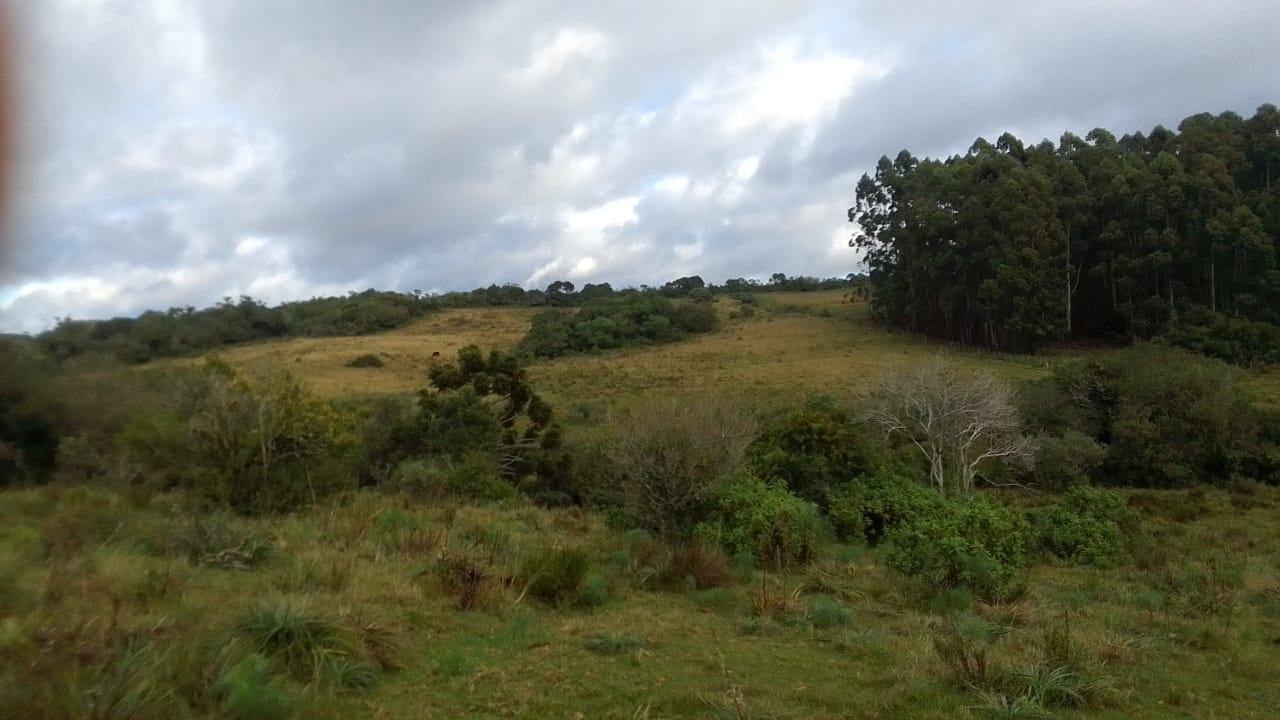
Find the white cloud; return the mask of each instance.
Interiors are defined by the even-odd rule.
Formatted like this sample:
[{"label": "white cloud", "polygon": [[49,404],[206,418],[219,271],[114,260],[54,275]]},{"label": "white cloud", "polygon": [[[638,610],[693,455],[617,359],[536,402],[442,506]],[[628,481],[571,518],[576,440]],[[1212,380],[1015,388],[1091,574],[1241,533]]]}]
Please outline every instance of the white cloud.
[{"label": "white cloud", "polygon": [[548,38],[544,38],[534,50],[525,66],[519,70],[519,79],[523,82],[542,83],[556,80],[565,70],[577,64],[587,64],[600,61],[607,55],[608,40],[604,34],[589,28],[566,27],[558,30]]},{"label": "white cloud", "polygon": [[51,0],[16,4],[26,103],[26,165],[13,204],[17,249],[0,275],[0,328],[41,326],[57,315],[96,316],[207,302],[244,292],[273,301],[366,287],[462,289],[517,279],[649,284],[694,272],[711,279],[776,272],[843,275],[856,264],[844,215],[858,174],[902,148],[932,154],[966,148],[976,135],[1021,128],[1035,135],[1105,126],[1121,132],[1176,122],[1195,111],[1230,109],[1246,114],[1280,87],[1280,56],[1262,27],[1280,24],[1280,5],[1268,0],[1229,0],[1211,13],[1185,0],[1174,7],[1086,0],[1044,7],[990,0],[960,9],[912,0],[899,3],[769,0],[584,4],[550,0],[393,4],[374,14],[358,3]]}]

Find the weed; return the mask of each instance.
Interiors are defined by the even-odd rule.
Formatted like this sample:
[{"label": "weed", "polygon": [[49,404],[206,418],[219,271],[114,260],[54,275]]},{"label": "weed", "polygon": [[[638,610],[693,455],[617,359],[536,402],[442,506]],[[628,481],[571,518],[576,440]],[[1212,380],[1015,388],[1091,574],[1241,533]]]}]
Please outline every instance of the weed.
[{"label": "weed", "polygon": [[465,611],[473,610],[480,605],[484,592],[488,589],[491,572],[473,557],[465,553],[440,556],[435,565],[435,575],[447,591],[456,596],[458,609]]},{"label": "weed", "polygon": [[469,673],[474,665],[474,660],[472,654],[458,647],[451,647],[443,650],[435,655],[435,673],[441,677],[450,678],[460,677]]},{"label": "weed", "polygon": [[966,707],[970,712],[979,717],[991,720],[1034,720],[1052,718],[1052,714],[1028,698],[1019,696],[1011,697],[997,693],[984,692],[980,694],[981,704]]},{"label": "weed", "polygon": [[804,618],[810,626],[816,629],[827,629],[851,624],[853,620],[853,610],[836,599],[823,595],[816,595],[808,598],[804,614]]},{"label": "weed", "polygon": [[378,516],[373,527],[373,538],[380,552],[399,553],[414,557],[426,556],[441,543],[443,536],[442,531],[433,531],[428,528],[426,519],[421,514],[399,509],[390,509]]},{"label": "weed", "polygon": [[692,598],[695,605],[703,610],[713,610],[721,612],[729,612],[741,607],[741,596],[736,590],[726,587],[717,587],[696,592]]},{"label": "weed", "polygon": [[953,680],[961,686],[978,690],[989,689],[994,685],[998,672],[989,658],[989,651],[996,642],[1008,633],[1008,628],[988,622],[975,616],[961,616],[950,620],[933,636],[933,646],[937,654],[947,667]]},{"label": "weed", "polygon": [[361,690],[370,688],[377,683],[377,668],[361,658],[339,653],[325,653],[316,669],[317,678],[329,686],[342,689]]},{"label": "weed", "polygon": [[1017,678],[1023,689],[1023,696],[1040,706],[1061,707],[1082,707],[1086,702],[1084,684],[1078,673],[1069,666],[1036,665],[1026,669]]},{"label": "weed", "polygon": [[344,364],[350,368],[383,368],[385,364],[381,357],[376,354],[370,353],[367,353],[356,356]]},{"label": "weed", "polygon": [[1166,565],[1147,577],[1148,583],[1165,596],[1165,609],[1169,612],[1186,616],[1221,614],[1230,614],[1236,606],[1240,592],[1244,584],[1244,561],[1218,554],[1213,554],[1202,560],[1176,565]]},{"label": "weed", "polygon": [[576,606],[584,608],[598,608],[607,604],[611,597],[611,591],[609,578],[599,573],[592,573],[587,575],[583,581],[575,602]]},{"label": "weed", "polygon": [[646,645],[643,639],[629,634],[607,632],[594,635],[584,642],[584,648],[594,653],[606,655],[617,655],[629,653],[642,648]]},{"label": "weed", "polygon": [[521,574],[526,584],[523,594],[527,594],[551,604],[560,604],[576,598],[582,586],[590,565],[590,557],[586,551],[576,548],[550,548],[542,551],[528,558],[523,565]]},{"label": "weed", "polygon": [[362,654],[384,671],[393,671],[401,668],[400,657],[404,653],[405,639],[401,632],[390,626],[358,616],[349,611],[343,611],[339,617],[343,626],[359,647],[363,650]]},{"label": "weed", "polygon": [[265,534],[245,529],[218,514],[188,513],[164,524],[143,539],[144,548],[154,554],[164,557],[185,557],[193,564],[203,564],[225,569],[248,570],[255,569],[274,557],[275,549],[273,540]]},{"label": "weed", "polygon": [[667,565],[662,572],[661,580],[668,586],[690,585],[695,589],[702,590],[729,585],[732,579],[728,560],[722,552],[707,547],[700,543],[694,542],[682,546],[672,553]]},{"label": "weed", "polygon": [[952,616],[968,612],[975,602],[975,598],[971,592],[963,588],[940,588],[929,600],[928,607],[930,612],[942,616]]},{"label": "weed", "polygon": [[140,607],[147,608],[178,594],[186,579],[181,570],[173,565],[167,563],[159,566],[151,566],[147,568],[142,576],[135,581],[130,589],[131,599]]},{"label": "weed", "polygon": [[284,574],[276,578],[275,587],[282,592],[302,592],[319,591],[334,594],[342,593],[349,585],[354,569],[354,560],[347,555],[336,555],[326,559],[312,558],[295,559],[288,567]]},{"label": "weed", "polygon": [[261,654],[254,653],[245,657],[230,667],[215,681],[214,690],[221,710],[226,716],[235,720],[283,720],[294,716],[297,700],[293,693],[272,676],[270,661]]}]

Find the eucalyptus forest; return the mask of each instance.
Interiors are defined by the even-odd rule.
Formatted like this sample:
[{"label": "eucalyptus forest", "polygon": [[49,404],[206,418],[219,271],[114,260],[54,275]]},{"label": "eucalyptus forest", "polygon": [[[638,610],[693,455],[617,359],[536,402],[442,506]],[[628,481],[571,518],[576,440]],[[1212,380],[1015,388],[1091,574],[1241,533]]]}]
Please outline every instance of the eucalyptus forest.
[{"label": "eucalyptus forest", "polygon": [[1030,145],[1006,132],[994,144],[979,138],[966,153],[941,160],[915,157],[908,150],[880,160],[873,174],[862,176],[848,217],[858,228],[850,244],[863,251],[876,291],[873,306],[878,317],[894,326],[958,342],[1025,352],[1062,340],[1123,340],[1158,336],[1235,362],[1280,361],[1280,184],[1280,110],[1267,103],[1246,119],[1232,112],[1190,115],[1173,130],[1161,126],[1119,137],[1104,128]]}]

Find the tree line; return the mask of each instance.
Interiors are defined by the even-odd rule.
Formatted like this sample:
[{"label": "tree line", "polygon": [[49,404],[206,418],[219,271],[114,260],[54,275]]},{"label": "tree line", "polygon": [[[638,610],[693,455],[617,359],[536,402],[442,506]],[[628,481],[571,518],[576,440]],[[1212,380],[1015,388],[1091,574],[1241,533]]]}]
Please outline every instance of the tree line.
[{"label": "tree line", "polygon": [[1239,364],[1280,360],[1280,113],[1268,103],[1247,119],[1233,113],[1190,115],[1173,131],[1162,126],[1120,137],[1099,127],[1082,138],[1067,132],[1056,145],[1047,139],[1032,146],[1006,132],[993,144],[980,137],[966,153],[942,159],[918,158],[905,149],[892,160],[882,156],[873,174],[861,177],[847,218],[858,226],[849,244],[865,252],[876,316],[889,324],[935,337],[1002,350],[1031,351],[1054,341],[1166,337],[1171,342]]},{"label": "tree line", "polygon": [[251,297],[226,298],[212,307],[197,309],[189,306],[161,311],[147,311],[138,316],[95,320],[59,319],[54,328],[33,337],[38,348],[54,359],[65,360],[87,355],[104,355],[129,364],[139,364],[158,358],[198,354],[234,344],[285,337],[323,337],[371,334],[400,327],[415,319],[434,312],[463,308],[492,308],[515,307],[576,308],[593,302],[633,296],[676,298],[724,293],[827,290],[853,288],[865,279],[860,275],[823,279],[774,273],[768,281],[735,277],[720,285],[706,283],[699,275],[682,277],[660,285],[615,290],[609,283],[588,283],[579,288],[569,281],[556,280],[543,289],[526,289],[514,283],[438,294],[415,290],[409,293],[369,290],[342,296],[287,302],[273,307]]}]

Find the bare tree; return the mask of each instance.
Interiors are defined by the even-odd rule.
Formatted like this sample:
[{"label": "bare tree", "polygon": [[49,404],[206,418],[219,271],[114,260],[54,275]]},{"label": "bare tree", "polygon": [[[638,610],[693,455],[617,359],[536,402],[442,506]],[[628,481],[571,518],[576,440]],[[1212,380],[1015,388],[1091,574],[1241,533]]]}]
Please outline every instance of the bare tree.
[{"label": "bare tree", "polygon": [[657,399],[644,402],[613,418],[609,454],[619,500],[623,506],[647,527],[665,536],[670,536],[683,530],[694,520],[694,515],[729,476],[743,468],[747,448],[755,437],[757,425],[754,416],[739,404],[721,399],[707,397],[690,399]]},{"label": "bare tree", "polygon": [[911,442],[927,460],[930,470],[930,481],[939,491],[971,491],[982,465],[988,462],[1025,462],[1034,456],[1035,446],[1032,440],[1024,435],[1012,388],[989,373],[964,370],[939,358],[909,369],[888,374],[865,397],[865,419],[885,432],[886,437],[901,436]]}]

